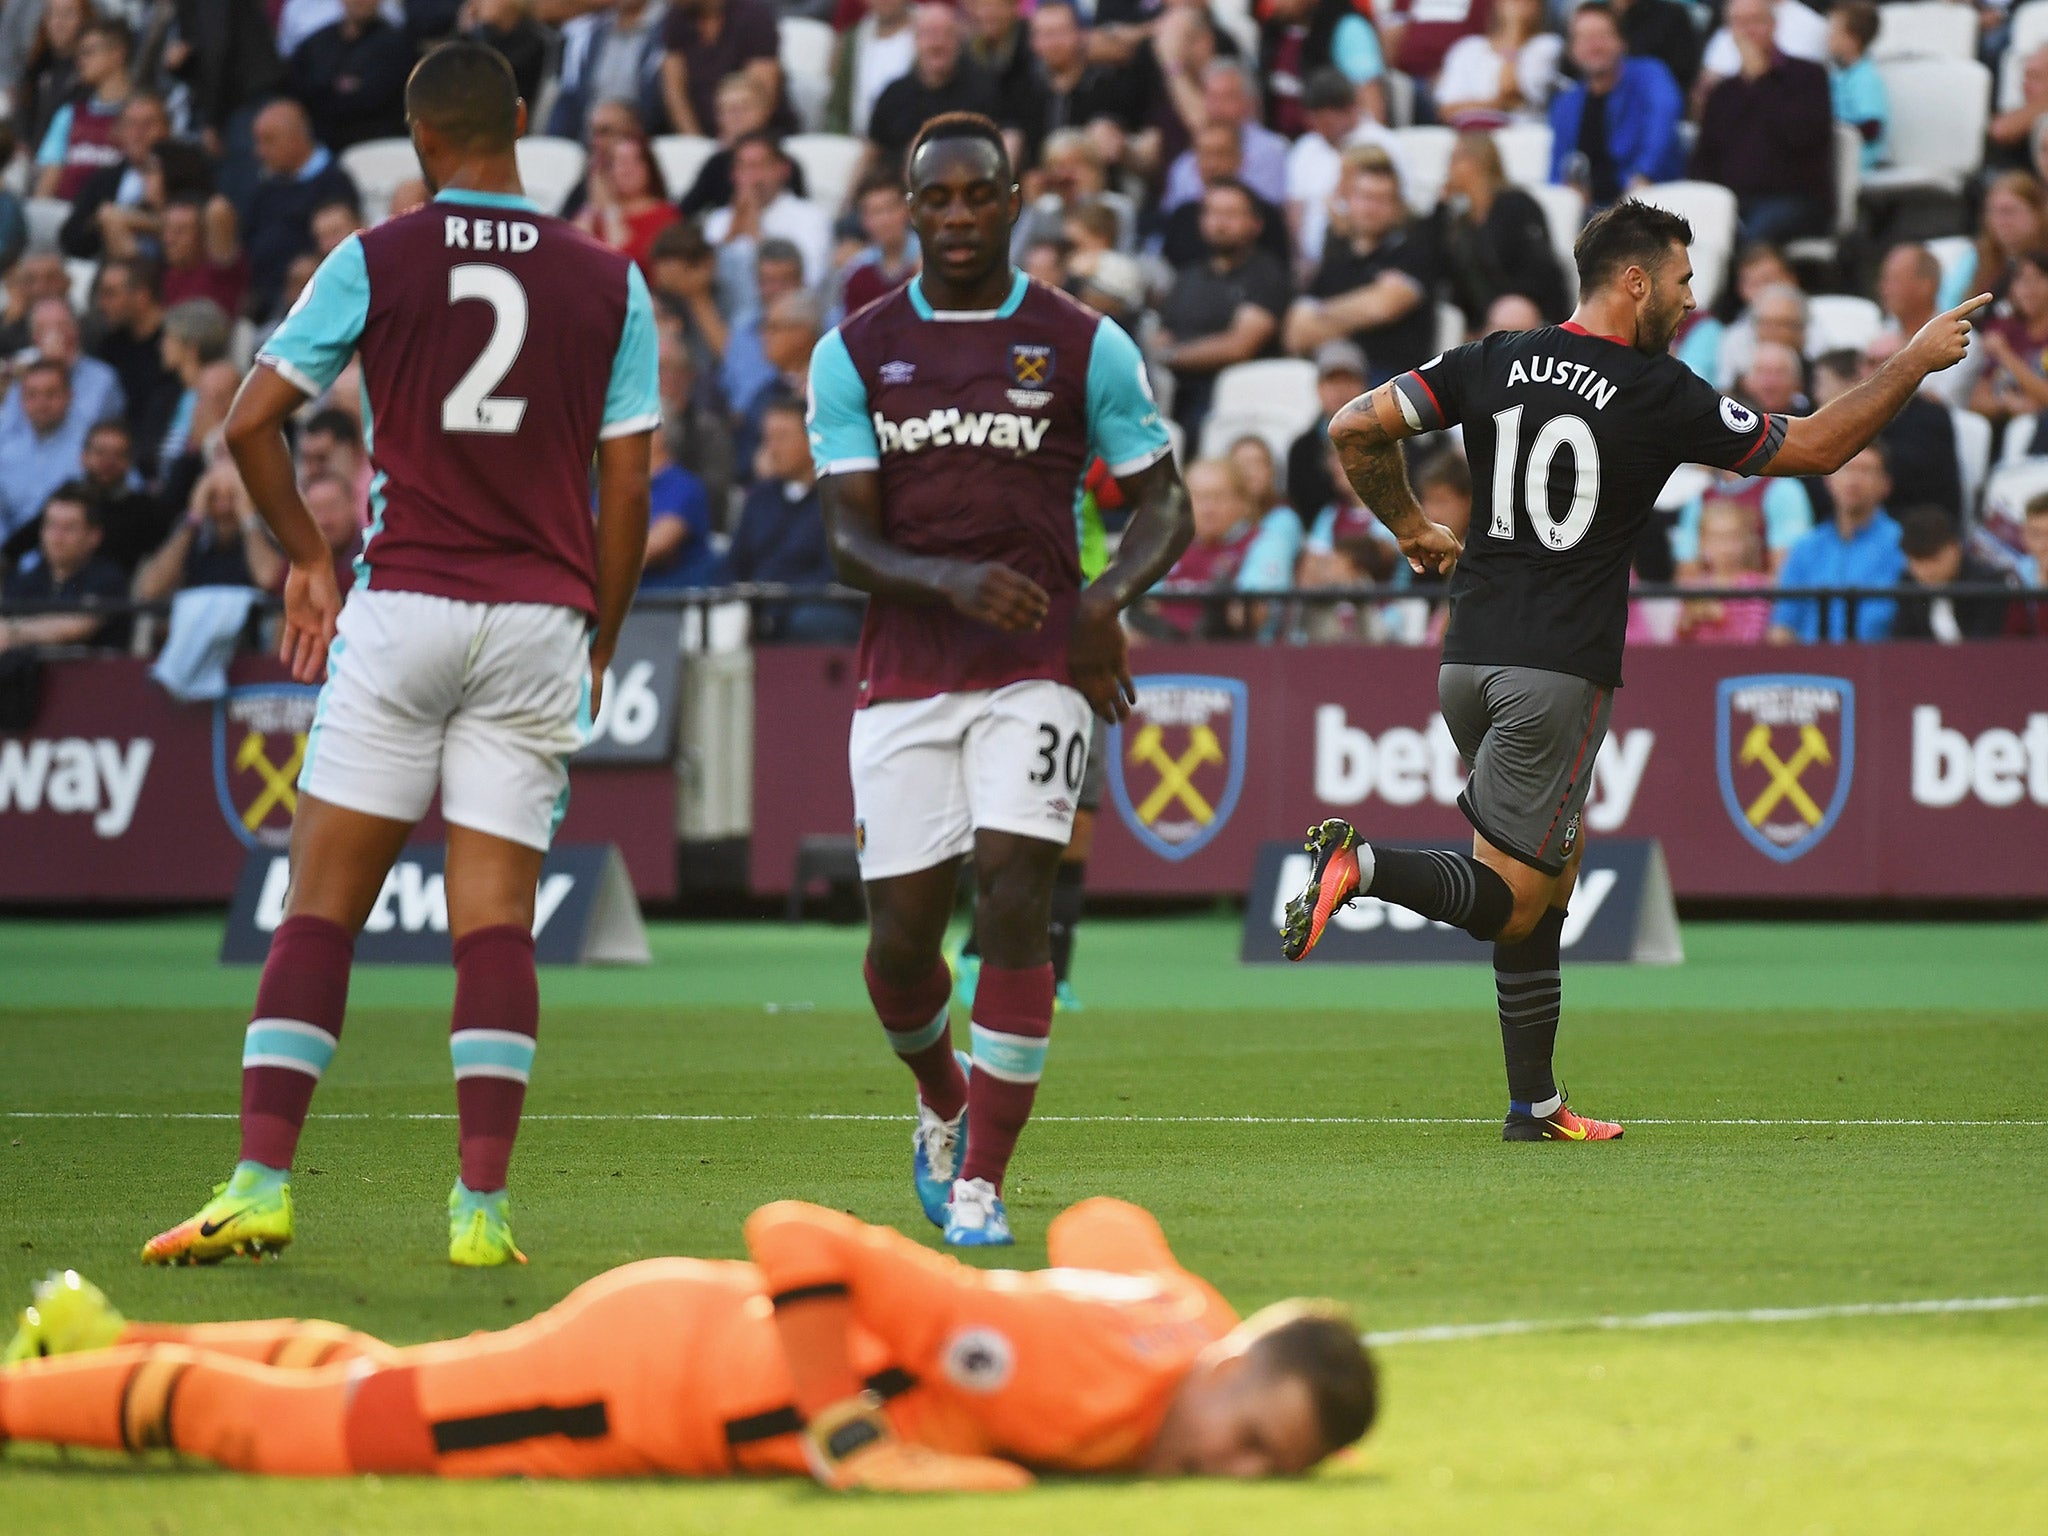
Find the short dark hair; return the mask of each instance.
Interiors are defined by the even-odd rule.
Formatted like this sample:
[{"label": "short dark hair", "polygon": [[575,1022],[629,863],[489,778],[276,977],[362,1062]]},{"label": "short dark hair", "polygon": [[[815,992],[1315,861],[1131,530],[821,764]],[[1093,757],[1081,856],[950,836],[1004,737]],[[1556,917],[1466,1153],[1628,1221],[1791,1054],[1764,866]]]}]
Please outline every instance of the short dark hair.
[{"label": "short dark hair", "polygon": [[769,237],[761,240],[756,248],[755,265],[757,270],[763,263],[776,262],[797,265],[801,271],[804,267],[804,259],[801,249],[792,241],[783,237]]},{"label": "short dark hair", "polygon": [[1267,1371],[1296,1378],[1308,1389],[1314,1406],[1324,1456],[1357,1441],[1371,1428],[1378,1410],[1377,1374],[1373,1361],[1350,1316],[1332,1302],[1282,1303],[1286,1313],[1256,1334],[1248,1348],[1248,1357]]},{"label": "short dark hair", "polygon": [[430,49],[413,69],[404,91],[407,120],[422,122],[457,146],[488,150],[511,150],[517,136],[518,86],[508,62],[496,50],[479,43],[457,38]]},{"label": "short dark hair", "polygon": [[769,129],[763,128],[750,131],[738,137],[733,144],[732,152],[736,160],[738,150],[750,144],[759,144],[767,147],[787,170],[790,162],[777,134]]},{"label": "short dark hair", "polygon": [[1618,34],[1622,33],[1622,26],[1620,16],[1606,0],[1584,0],[1572,12],[1567,22],[1567,26],[1581,16],[1592,15],[1604,17]]},{"label": "short dark hair", "polygon": [[317,432],[334,438],[337,442],[353,446],[360,446],[362,439],[360,426],[355,417],[344,410],[330,406],[317,412],[306,421],[303,430],[306,434]]},{"label": "short dark hair", "polygon": [[1235,177],[1220,177],[1208,183],[1202,190],[1202,197],[1205,202],[1209,195],[1219,191],[1234,191],[1243,197],[1251,214],[1263,223],[1261,200],[1243,180]]},{"label": "short dark hair", "polygon": [[914,137],[906,152],[904,162],[906,181],[920,151],[928,144],[945,140],[964,139],[980,140],[991,144],[997,151],[1002,182],[1006,185],[1014,182],[1015,176],[1002,130],[990,117],[976,113],[957,111],[940,114],[928,120]]},{"label": "short dark hair", "polygon": [[1955,521],[1944,508],[1934,505],[1920,505],[1906,510],[1898,515],[1901,549],[1908,558],[1927,559],[1960,542],[1960,535]]},{"label": "short dark hair", "polygon": [[1468,499],[1474,491],[1469,464],[1464,455],[1454,447],[1448,447],[1426,461],[1415,474],[1414,487],[1419,492],[1435,487],[1442,487]]},{"label": "short dark hair", "polygon": [[134,433],[125,420],[117,416],[103,419],[95,423],[89,429],[85,440],[88,444],[94,438],[110,432],[120,434],[132,448],[134,439]]},{"label": "short dark hair", "polygon": [[56,503],[74,504],[82,508],[87,525],[97,530],[104,527],[103,516],[98,497],[93,490],[84,480],[74,478],[61,483],[44,499],[43,510]]},{"label": "short dark hair", "polygon": [[1340,110],[1353,104],[1356,99],[1356,88],[1341,69],[1327,65],[1311,71],[1303,81],[1301,93],[1301,105],[1305,111]]},{"label": "short dark hair", "polygon": [[1879,29],[1879,14],[1877,6],[1868,0],[1839,0],[1831,9],[1831,14],[1841,16],[1847,30],[1860,48],[1867,49],[1873,42]]},{"label": "short dark hair", "polygon": [[806,416],[807,408],[804,399],[795,393],[785,390],[780,390],[770,396],[763,404],[761,411],[763,421],[768,414],[777,413],[795,414],[800,419]]},{"label": "short dark hair", "polygon": [[1835,348],[1812,360],[1813,370],[1826,370],[1840,377],[1854,379],[1860,374],[1863,366],[1863,355],[1854,348]]},{"label": "short dark hair", "polygon": [[132,58],[134,50],[134,32],[126,21],[116,17],[100,17],[89,21],[81,30],[81,37],[98,36],[114,43],[120,48],[124,55]]},{"label": "short dark hair", "polygon": [[[1691,225],[1683,216],[1629,197],[1592,217],[1574,242],[1574,253],[1582,294],[1603,287],[1631,264],[1650,270],[1665,260],[1671,245],[1689,246],[1694,238]],[[1591,8],[1598,0],[1589,0],[1582,10]]]},{"label": "short dark hair", "polygon": [[2048,493],[2042,493],[2031,498],[2025,505],[2023,515],[2028,518],[2040,516],[2048,516]]},{"label": "short dark hair", "polygon": [[675,260],[694,264],[709,258],[713,252],[701,231],[694,223],[679,221],[663,228],[655,237],[650,247],[649,258],[651,263]]}]

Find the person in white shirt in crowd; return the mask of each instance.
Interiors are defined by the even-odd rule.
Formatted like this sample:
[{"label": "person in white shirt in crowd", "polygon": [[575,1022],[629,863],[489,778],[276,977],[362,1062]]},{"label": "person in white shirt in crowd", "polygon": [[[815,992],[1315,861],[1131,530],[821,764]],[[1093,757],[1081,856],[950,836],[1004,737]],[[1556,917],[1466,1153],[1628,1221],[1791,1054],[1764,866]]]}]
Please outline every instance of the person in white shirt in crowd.
[{"label": "person in white shirt in crowd", "polygon": [[[1259,124],[1255,92],[1242,64],[1226,59],[1214,59],[1204,71],[1201,80],[1204,123],[1237,126],[1242,144],[1241,181],[1257,195],[1276,206],[1286,201],[1288,140]],[[1203,182],[1192,147],[1177,157],[1169,169],[1159,211],[1164,215],[1202,195]]]},{"label": "person in white shirt in crowd", "polygon": [[1302,105],[1308,128],[1288,149],[1285,210],[1297,266],[1304,272],[1319,264],[1329,224],[1330,204],[1341,180],[1343,151],[1353,146],[1367,143],[1381,145],[1399,170],[1399,140],[1390,129],[1361,111],[1351,82],[1339,69],[1329,67],[1312,72],[1303,84]]},{"label": "person in white shirt in crowd", "polygon": [[826,131],[865,137],[875,102],[885,88],[910,70],[915,59],[911,0],[870,0],[865,15],[838,39],[833,62],[833,90],[825,111]]},{"label": "person in white shirt in crowd", "polygon": [[722,307],[728,316],[738,316],[759,304],[755,270],[759,242],[768,239],[787,240],[802,256],[804,286],[814,288],[822,284],[832,268],[832,217],[826,209],[789,191],[791,168],[787,157],[772,134],[762,131],[744,137],[733,149],[733,198],[727,206],[710,211],[704,218],[704,236],[719,252],[719,283]]},{"label": "person in white shirt in crowd", "polygon": [[1461,38],[1448,49],[1435,91],[1439,121],[1458,129],[1499,127],[1514,121],[1546,122],[1548,101],[1558,81],[1563,41],[1558,33],[1546,30],[1543,0],[1495,0],[1487,34]]}]

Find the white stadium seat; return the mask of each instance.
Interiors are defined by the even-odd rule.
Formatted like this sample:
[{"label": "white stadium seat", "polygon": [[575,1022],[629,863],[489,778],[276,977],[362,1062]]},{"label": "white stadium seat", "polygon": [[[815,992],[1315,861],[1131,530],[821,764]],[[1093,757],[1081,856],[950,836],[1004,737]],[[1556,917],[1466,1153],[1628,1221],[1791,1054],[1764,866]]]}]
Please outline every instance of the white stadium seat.
[{"label": "white stadium seat", "polygon": [[1269,415],[1299,423],[1297,432],[1314,422],[1321,414],[1315,365],[1309,360],[1297,358],[1271,358],[1243,363],[1224,368],[1217,376],[1212,397],[1212,410],[1216,413]]},{"label": "white stadium seat", "polygon": [[420,166],[410,138],[391,137],[363,141],[343,150],[338,160],[356,186],[361,200],[361,213],[366,225],[376,225],[387,216],[392,195],[403,182],[420,176]]},{"label": "white stadium seat", "polygon": [[2025,57],[2048,43],[2048,0],[2031,0],[2026,4],[2020,5],[2011,14],[2006,51],[2000,61],[1998,104],[2001,111],[2018,106],[2022,99],[2022,77]]},{"label": "white stadium seat", "polygon": [[71,211],[70,201],[58,198],[30,197],[24,200],[24,209],[28,232],[28,252],[34,254],[55,253],[59,248],[59,234]]},{"label": "white stadium seat", "polygon": [[1455,131],[1445,126],[1432,125],[1394,129],[1404,194],[1413,212],[1424,213],[1435,207],[1440,198],[1456,136]]},{"label": "white stadium seat", "polygon": [[1225,456],[1233,444],[1247,436],[1255,436],[1264,441],[1283,472],[1292,443],[1315,423],[1315,417],[1303,423],[1266,413],[1228,413],[1212,410],[1204,423],[1200,440],[1200,456],[1205,459]]},{"label": "white stadium seat", "polygon": [[2048,492],[2048,457],[2029,457],[2002,466],[1990,475],[1984,494],[1982,512],[1985,517],[2003,517],[2017,524],[2023,522],[2027,503],[2035,497]]},{"label": "white stadium seat", "polygon": [[1523,188],[1542,208],[1554,248],[1563,273],[1567,301],[1575,303],[1577,295],[1577,277],[1574,247],[1577,236],[1585,221],[1585,199],[1577,189],[1570,186],[1543,184]]},{"label": "white stadium seat", "polygon": [[779,58],[785,79],[785,91],[803,129],[814,132],[821,127],[832,87],[832,63],[836,34],[828,22],[802,17],[785,17],[779,21]]},{"label": "white stadium seat", "polygon": [[719,145],[715,139],[695,135],[670,134],[658,136],[651,141],[651,149],[658,164],[672,200],[681,199],[694,184],[705,163],[717,152]]},{"label": "white stadium seat", "polygon": [[1825,294],[1813,296],[1808,303],[1807,355],[1814,358],[1831,351],[1846,349],[1860,352],[1883,330],[1884,320],[1878,305],[1870,300],[1852,295]]},{"label": "white stadium seat", "polygon": [[92,260],[66,258],[64,264],[69,287],[69,300],[75,312],[83,314],[89,309],[99,266]]},{"label": "white stadium seat", "polygon": [[853,182],[866,153],[866,141],[852,136],[821,133],[799,133],[784,138],[782,146],[786,154],[803,168],[809,199],[835,217],[846,204]]},{"label": "white stadium seat", "polygon": [[1713,485],[1713,478],[1707,470],[1697,465],[1681,464],[1675,469],[1656,499],[1655,505],[1659,510],[1673,512],[1681,510],[1689,503],[1702,497]]},{"label": "white stadium seat", "polygon": [[582,145],[565,138],[549,136],[528,136],[517,141],[516,151],[519,173],[529,196],[545,213],[558,213],[585,174],[587,155]]},{"label": "white stadium seat", "polygon": [[2000,467],[2017,463],[2029,457],[2038,421],[2037,415],[2013,417],[2008,423],[2000,452]]},{"label": "white stadium seat", "polygon": [[1973,516],[1990,469],[1993,430],[1991,421],[1976,413],[1951,406],[1950,413],[1953,422],[1963,503],[1962,514],[1967,519]]},{"label": "white stadium seat", "polygon": [[1636,193],[1640,200],[1682,215],[1691,223],[1695,238],[1691,250],[1694,273],[1693,291],[1700,310],[1712,309],[1726,279],[1736,240],[1736,198],[1727,188],[1710,182],[1684,180],[1651,185]]},{"label": "white stadium seat", "polygon": [[1878,7],[1879,27],[1870,54],[1878,61],[1919,57],[1974,59],[1977,53],[1978,17],[1975,7],[1946,0],[1894,0]]},{"label": "white stadium seat", "polygon": [[1882,197],[1919,192],[1961,194],[1967,179],[1982,166],[1990,101],[1990,71],[1972,59],[1906,59],[1879,64],[1892,112],[1889,133],[1893,165],[1870,171],[1864,178],[1865,197]]},{"label": "white stadium seat", "polygon": [[1439,353],[1463,344],[1466,339],[1466,322],[1463,314],[1454,304],[1440,303],[1436,306],[1437,316],[1435,347]]},{"label": "white stadium seat", "polygon": [[1531,187],[1548,184],[1553,148],[1553,132],[1547,123],[1516,123],[1494,130],[1493,137],[1501,158],[1507,181],[1518,186]]}]

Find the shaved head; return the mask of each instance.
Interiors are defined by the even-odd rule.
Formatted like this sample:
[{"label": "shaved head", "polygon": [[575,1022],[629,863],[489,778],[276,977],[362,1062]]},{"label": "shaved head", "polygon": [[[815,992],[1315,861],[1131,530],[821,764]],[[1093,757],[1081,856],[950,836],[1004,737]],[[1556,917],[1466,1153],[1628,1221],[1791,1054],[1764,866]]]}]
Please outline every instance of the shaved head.
[{"label": "shaved head", "polygon": [[432,50],[414,67],[406,89],[405,103],[408,120],[428,127],[453,147],[491,152],[510,151],[518,135],[518,89],[509,65],[495,49],[465,41],[451,41]]}]

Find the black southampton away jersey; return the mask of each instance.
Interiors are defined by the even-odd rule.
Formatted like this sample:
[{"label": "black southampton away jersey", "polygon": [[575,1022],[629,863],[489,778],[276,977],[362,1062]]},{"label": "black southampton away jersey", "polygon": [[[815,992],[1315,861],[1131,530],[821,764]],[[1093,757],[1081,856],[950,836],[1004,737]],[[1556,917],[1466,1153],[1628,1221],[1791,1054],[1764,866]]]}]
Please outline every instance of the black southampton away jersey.
[{"label": "black southampton away jersey", "polygon": [[1392,381],[1410,425],[1429,431],[1462,422],[1475,492],[1471,528],[1451,586],[1445,662],[1524,666],[1567,673],[1606,686],[1620,685],[1629,570],[1633,550],[1656,499],[1675,467],[1686,462],[1753,472],[1770,463],[1785,433],[1788,418],[1757,413],[1720,394],[1668,353],[1652,357],[1569,324],[1493,335],[1455,349]]}]

